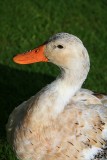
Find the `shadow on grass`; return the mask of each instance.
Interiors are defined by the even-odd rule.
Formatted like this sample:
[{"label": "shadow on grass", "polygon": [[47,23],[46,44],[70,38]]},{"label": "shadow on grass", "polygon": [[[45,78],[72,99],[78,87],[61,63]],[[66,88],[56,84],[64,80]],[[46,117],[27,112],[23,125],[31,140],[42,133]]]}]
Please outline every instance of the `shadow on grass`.
[{"label": "shadow on grass", "polygon": [[25,100],[26,100],[31,96],[38,92],[42,87],[51,82],[54,78],[55,77],[53,77],[39,73],[31,73],[24,71],[17,70],[10,68],[6,66],[0,65],[0,136],[1,138],[5,138],[6,134],[5,133],[5,126],[7,122],[9,115],[13,109],[17,106],[22,102]]}]

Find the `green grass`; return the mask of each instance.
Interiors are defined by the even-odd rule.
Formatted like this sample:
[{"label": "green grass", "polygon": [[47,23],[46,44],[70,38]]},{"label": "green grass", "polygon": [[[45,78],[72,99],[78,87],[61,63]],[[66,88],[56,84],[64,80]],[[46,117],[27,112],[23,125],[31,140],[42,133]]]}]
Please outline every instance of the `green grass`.
[{"label": "green grass", "polygon": [[17,65],[12,62],[12,58],[15,54],[29,50],[44,42],[46,40],[52,35],[59,32],[68,32],[73,34],[79,37],[84,43],[89,53],[91,61],[91,69],[87,79],[83,87],[93,90],[107,93],[107,28],[107,1],[105,0],[90,1],[86,0],[71,0],[67,1],[61,0],[40,0],[42,1],[34,0],[4,0],[0,2],[0,160],[15,160],[14,154],[12,152],[6,140],[5,125],[7,121],[9,115],[13,109],[15,107],[22,102],[34,94],[41,88],[52,81],[59,72],[58,68],[51,64],[41,63],[30,65],[23,66]]}]

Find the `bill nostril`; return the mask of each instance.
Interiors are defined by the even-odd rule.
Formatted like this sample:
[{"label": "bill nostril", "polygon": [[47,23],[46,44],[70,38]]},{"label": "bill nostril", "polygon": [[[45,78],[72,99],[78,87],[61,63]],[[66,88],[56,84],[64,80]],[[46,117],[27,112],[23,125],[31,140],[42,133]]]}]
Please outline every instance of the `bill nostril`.
[{"label": "bill nostril", "polygon": [[38,53],[39,51],[38,47],[35,51],[35,53]]}]

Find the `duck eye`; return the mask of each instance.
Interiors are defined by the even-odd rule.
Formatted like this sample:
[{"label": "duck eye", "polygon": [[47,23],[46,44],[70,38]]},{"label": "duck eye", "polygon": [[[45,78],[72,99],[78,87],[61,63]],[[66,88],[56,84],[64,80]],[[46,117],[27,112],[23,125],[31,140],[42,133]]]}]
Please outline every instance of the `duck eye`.
[{"label": "duck eye", "polygon": [[61,45],[56,46],[60,49],[62,49],[64,47]]}]

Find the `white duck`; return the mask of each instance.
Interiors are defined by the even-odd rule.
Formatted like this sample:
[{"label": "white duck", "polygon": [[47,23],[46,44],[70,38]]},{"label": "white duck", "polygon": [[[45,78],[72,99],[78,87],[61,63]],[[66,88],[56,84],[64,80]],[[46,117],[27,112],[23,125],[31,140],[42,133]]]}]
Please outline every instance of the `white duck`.
[{"label": "white duck", "polygon": [[49,39],[47,42],[35,49],[26,53],[17,55],[14,59],[15,62],[21,64],[27,64],[42,61],[51,62],[57,65],[61,68],[61,76],[56,79],[55,81],[48,85],[35,95],[28,100],[24,102],[16,108],[14,110],[10,116],[8,121],[7,128],[7,132],[8,140],[12,146],[18,158],[22,160],[87,160],[98,159],[101,157],[106,157],[105,153],[105,149],[107,140],[107,96],[101,95],[94,95],[94,93],[88,90],[82,89],[81,88],[82,85],[87,76],[90,66],[89,57],[86,49],[80,39],[73,35],[66,33],[58,33]]}]

